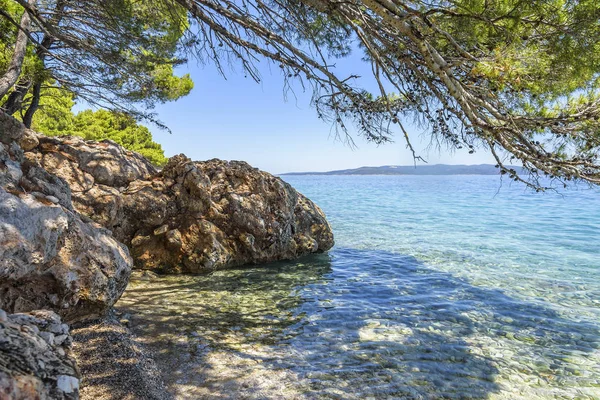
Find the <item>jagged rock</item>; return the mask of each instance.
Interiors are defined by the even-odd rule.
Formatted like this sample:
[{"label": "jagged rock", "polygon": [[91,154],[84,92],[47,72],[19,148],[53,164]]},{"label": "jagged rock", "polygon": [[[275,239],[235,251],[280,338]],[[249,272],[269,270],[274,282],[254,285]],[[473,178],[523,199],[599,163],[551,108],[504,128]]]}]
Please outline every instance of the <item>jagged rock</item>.
[{"label": "jagged rock", "polygon": [[114,239],[107,230],[82,222],[78,215],[44,198],[24,193],[8,192],[0,187],[0,306],[13,311],[24,311],[40,308],[50,308],[58,312],[69,321],[99,316],[118,299],[126,287],[131,269],[131,260],[125,247]]},{"label": "jagged rock", "polygon": [[36,155],[31,153],[24,153],[19,143],[23,141],[23,135],[32,135],[31,131],[22,128],[19,135],[14,120],[3,118],[0,111],[0,307],[12,312],[19,312],[45,308],[54,310],[68,321],[73,321],[96,317],[102,314],[117,301],[128,283],[132,262],[126,247],[113,238],[111,232],[91,221],[85,223],[79,214],[73,210],[70,189],[66,181],[42,168]]},{"label": "jagged rock", "polygon": [[[115,237],[130,247],[137,268],[168,272],[198,272],[253,263],[260,263],[284,259],[293,259],[306,254],[327,250],[333,246],[333,235],[322,211],[312,202],[279,178],[254,168],[244,162],[213,160],[195,163],[183,155],[173,156],[162,171],[158,171],[137,154],[125,151],[111,142],[96,143],[75,138],[40,138],[40,144],[33,152],[44,169],[61,177],[69,183],[75,209],[112,231]],[[90,161],[103,160],[102,169]]]},{"label": "jagged rock", "polygon": [[33,131],[27,128],[20,122],[8,115],[0,111],[0,143],[10,144],[13,142],[17,142],[24,149],[30,150],[36,146],[38,142],[37,139],[37,134]]},{"label": "jagged rock", "polygon": [[[47,170],[65,179],[71,186],[73,190],[86,190],[94,183],[118,188],[127,186],[130,182],[140,179],[147,179],[156,174],[157,170],[150,162],[137,153],[129,151],[109,140],[105,140],[101,142],[87,141],[77,137],[39,137],[39,144],[40,152],[42,156],[41,163]],[[71,168],[74,164],[78,168]]]},{"label": "jagged rock", "polygon": [[0,399],[5,400],[27,400],[31,399],[48,400],[79,399],[79,381],[80,375],[74,359],[71,355],[71,346],[72,342],[68,326],[62,323],[59,316],[53,312],[45,310],[35,311],[29,313],[8,315],[0,309]]}]

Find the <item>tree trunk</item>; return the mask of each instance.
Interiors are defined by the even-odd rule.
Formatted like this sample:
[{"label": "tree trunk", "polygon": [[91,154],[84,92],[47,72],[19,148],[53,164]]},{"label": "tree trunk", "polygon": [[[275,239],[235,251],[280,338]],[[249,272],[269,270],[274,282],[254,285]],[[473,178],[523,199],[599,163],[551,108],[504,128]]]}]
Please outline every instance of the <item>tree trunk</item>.
[{"label": "tree trunk", "polygon": [[23,123],[27,128],[31,128],[33,116],[39,107],[40,98],[42,82],[43,81],[39,80],[35,82],[33,89],[33,97],[30,105],[25,114],[23,118]]},{"label": "tree trunk", "polygon": [[34,83],[30,80],[21,80],[16,86],[14,91],[12,91],[5,102],[2,106],[5,112],[10,115],[14,115],[21,107],[23,100],[25,96]]},{"label": "tree trunk", "polygon": [[[0,79],[0,98],[7,94],[17,81],[20,75],[26,51],[28,39],[26,31],[28,31],[30,27],[31,21],[29,14],[25,11],[21,19],[20,26],[17,36],[14,52],[7,71]],[[29,0],[29,4],[34,4],[35,0]]]},{"label": "tree trunk", "polygon": [[[32,93],[33,97],[29,107],[26,112],[23,118],[23,123],[27,128],[31,128],[33,116],[39,107],[41,92],[41,88],[44,81],[43,77],[37,77],[34,84]],[[40,47],[37,49],[36,54],[41,62],[45,69],[46,50],[51,47],[55,40],[53,37],[46,34],[43,39]],[[63,3],[64,2],[59,2],[59,5]],[[27,88],[28,91],[31,86]]]}]

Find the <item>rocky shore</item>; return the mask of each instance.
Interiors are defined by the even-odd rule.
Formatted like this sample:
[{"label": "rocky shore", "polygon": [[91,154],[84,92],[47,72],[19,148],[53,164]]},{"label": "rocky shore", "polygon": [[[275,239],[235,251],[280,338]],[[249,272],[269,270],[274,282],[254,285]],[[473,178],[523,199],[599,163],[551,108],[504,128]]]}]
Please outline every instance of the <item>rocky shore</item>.
[{"label": "rocky shore", "polygon": [[75,325],[72,330],[73,344],[73,353],[81,374],[81,380],[80,399],[85,400],[110,400],[131,399],[168,400],[172,398],[161,378],[161,374],[152,357],[152,353],[148,349],[138,342],[127,326],[120,322],[115,313],[111,311],[104,319],[80,323]]},{"label": "rocky shore", "polygon": [[[49,138],[39,135],[0,111],[0,310],[0,360],[0,399],[39,399],[114,398],[167,398],[161,382],[153,380],[153,365],[127,330],[111,313],[111,308],[126,288],[133,268],[164,273],[202,273],[224,268],[297,258],[312,253],[325,251],[333,246],[333,235],[322,211],[312,202],[280,179],[242,162],[214,160],[196,163],[183,155],[173,156],[162,170],[158,170],[140,155],[126,150],[111,141],[93,142],[74,137]],[[68,324],[73,324],[75,359]],[[127,379],[145,382],[142,387]]]},{"label": "rocky shore", "polygon": [[4,310],[0,310],[0,399],[38,399],[43,400],[50,399],[69,400],[79,398],[80,374],[75,361],[71,353],[71,345],[72,341],[68,326],[64,324],[56,313],[44,310],[8,315]]}]

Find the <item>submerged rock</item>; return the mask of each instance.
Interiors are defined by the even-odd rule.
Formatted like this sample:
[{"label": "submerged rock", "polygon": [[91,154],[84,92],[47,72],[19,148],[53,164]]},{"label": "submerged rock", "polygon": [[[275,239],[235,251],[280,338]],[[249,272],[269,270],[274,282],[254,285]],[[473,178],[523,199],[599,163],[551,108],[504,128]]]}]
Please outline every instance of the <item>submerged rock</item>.
[{"label": "submerged rock", "polygon": [[22,400],[29,399],[50,400],[79,399],[79,373],[74,359],[71,355],[71,346],[72,342],[68,326],[62,323],[59,316],[53,312],[44,310],[21,314],[8,315],[0,309],[0,398],[4,400]]},{"label": "submerged rock", "polygon": [[[195,163],[183,155],[172,157],[162,171],[158,171],[139,155],[126,151],[110,141],[98,143],[76,138],[40,138],[39,146],[32,152],[44,169],[64,179],[69,184],[74,205],[77,210],[112,231],[115,237],[130,248],[137,268],[166,272],[200,272],[252,263],[260,263],[284,259],[293,259],[310,253],[326,251],[333,246],[333,236],[323,212],[312,202],[279,178],[252,167],[245,162],[213,160]],[[89,160],[103,160],[101,165]]]},{"label": "submerged rock", "polygon": [[113,238],[111,232],[92,221],[85,222],[73,208],[70,188],[66,181],[42,168],[35,154],[25,153],[19,143],[39,143],[37,135],[26,129],[11,119],[3,118],[0,112],[0,307],[10,312],[21,312],[44,308],[54,310],[68,322],[100,316],[117,301],[128,283],[132,262],[126,247]]}]

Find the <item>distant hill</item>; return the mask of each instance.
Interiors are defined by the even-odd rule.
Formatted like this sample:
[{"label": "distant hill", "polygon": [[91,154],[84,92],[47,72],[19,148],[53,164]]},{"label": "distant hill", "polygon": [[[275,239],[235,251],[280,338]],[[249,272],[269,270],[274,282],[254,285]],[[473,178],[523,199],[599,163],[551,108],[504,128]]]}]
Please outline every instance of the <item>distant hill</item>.
[{"label": "distant hill", "polygon": [[375,167],[362,167],[354,169],[337,170],[325,172],[293,172],[280,175],[495,175],[499,174],[499,169],[494,166],[489,164],[469,165],[452,165],[439,164],[435,165],[403,166],[390,165]]}]

